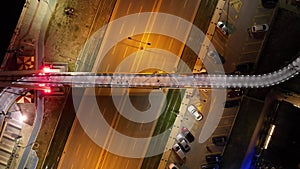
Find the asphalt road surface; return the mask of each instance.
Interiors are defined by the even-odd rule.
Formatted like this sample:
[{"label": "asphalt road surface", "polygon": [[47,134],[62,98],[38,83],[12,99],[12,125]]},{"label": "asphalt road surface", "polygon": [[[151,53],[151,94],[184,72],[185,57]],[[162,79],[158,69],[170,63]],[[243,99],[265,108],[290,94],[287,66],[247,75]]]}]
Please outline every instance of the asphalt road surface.
[{"label": "asphalt road surface", "polygon": [[[175,55],[179,58],[185,45],[173,38],[162,35],[149,34],[145,33],[132,36],[124,36],[124,32],[130,31],[133,35],[136,28],[126,22],[120,23],[120,27],[106,30],[106,34],[104,37],[102,44],[110,43],[114,38],[123,37],[119,42],[109,49],[105,56],[101,58],[98,54],[97,59],[102,59],[101,63],[96,60],[99,65],[94,66],[94,71],[103,72],[113,72],[120,71],[133,72],[142,71],[155,65],[160,68],[164,69],[168,72],[174,72],[179,60],[173,59]],[[96,125],[90,122],[82,126],[77,121],[73,126],[63,155],[60,161],[59,168],[106,168],[110,167],[117,168],[140,168],[143,158],[127,158],[107,151],[96,145],[83,131],[89,130],[91,126]],[[129,142],[127,145],[125,140],[117,140],[118,133],[125,133],[130,136],[135,137],[146,137],[152,135],[152,131],[155,125],[155,121],[147,123],[136,123],[126,119],[117,112],[112,102],[103,105],[99,104],[100,109],[103,109],[102,113],[111,129],[103,133],[97,130],[98,128],[93,131],[93,137],[103,139],[106,149],[118,149],[121,153],[124,147],[130,146],[134,149],[140,148],[138,152],[145,152],[148,147],[144,145],[144,147],[136,147],[135,142]],[[152,1],[135,1],[117,1],[111,20],[115,20],[123,16],[136,13],[147,12],[165,12],[178,15],[192,22],[198,9],[199,1],[172,1],[172,3],[160,0]],[[92,117],[96,114],[94,110],[98,109],[98,105],[89,105],[88,112],[79,107],[79,114],[84,114],[84,117]],[[140,108],[146,109],[149,103],[147,94],[132,102],[133,103],[138,101]],[[154,13],[147,22],[147,29],[151,29],[151,27],[155,21]],[[132,58],[130,67],[127,63],[120,68],[125,58]],[[126,102],[126,94],[123,99],[121,96],[122,104],[130,104]],[[102,95],[110,95],[103,91],[100,90],[96,92]],[[167,55],[171,56],[170,60],[160,58]],[[86,97],[83,102],[88,105],[90,103]],[[124,91],[120,90],[117,95],[122,96]],[[150,112],[155,114],[160,112],[160,108],[155,112]],[[110,99],[105,99],[99,102],[105,102]],[[158,104],[162,100],[156,99]],[[185,34],[188,35],[188,29]],[[147,33],[147,30],[142,31]]]}]

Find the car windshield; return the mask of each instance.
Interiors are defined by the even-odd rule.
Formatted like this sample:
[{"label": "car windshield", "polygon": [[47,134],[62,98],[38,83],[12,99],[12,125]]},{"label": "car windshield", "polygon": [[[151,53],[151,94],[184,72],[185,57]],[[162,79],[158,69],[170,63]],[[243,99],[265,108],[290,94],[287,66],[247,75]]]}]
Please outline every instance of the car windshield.
[{"label": "car windshield", "polygon": [[177,151],[181,149],[180,148],[177,144],[174,148],[176,152]]},{"label": "car windshield", "polygon": [[184,140],[183,141],[182,139],[181,144],[183,147],[188,147],[187,142]]}]

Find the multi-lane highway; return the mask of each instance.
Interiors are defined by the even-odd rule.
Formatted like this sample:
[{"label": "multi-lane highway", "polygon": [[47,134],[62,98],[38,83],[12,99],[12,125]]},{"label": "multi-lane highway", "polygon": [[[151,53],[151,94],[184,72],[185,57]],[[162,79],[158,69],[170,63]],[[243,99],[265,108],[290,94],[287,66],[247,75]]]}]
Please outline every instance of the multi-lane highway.
[{"label": "multi-lane highway", "polygon": [[[93,71],[100,72],[142,72],[153,73],[158,70],[162,70],[169,73],[176,72],[176,67],[184,47],[184,40],[186,40],[191,26],[187,29],[177,28],[185,31],[180,34],[183,41],[181,42],[173,37],[167,36],[169,34],[149,34],[158,30],[157,23],[158,17],[157,13],[149,13],[146,17],[144,12],[163,12],[184,18],[192,23],[195,17],[200,1],[172,1],[172,3],[160,0],[150,1],[134,1],[117,1],[110,20],[119,25],[106,28],[102,44],[94,65]],[[97,127],[91,130],[95,130],[92,138],[87,138],[77,139],[77,133],[82,133],[82,127],[87,133],[86,128],[94,128],[86,125],[80,127],[80,122],[74,124],[65,149],[63,156],[60,161],[59,168],[85,167],[90,166],[90,168],[140,168],[149,145],[149,137],[151,138],[156,122],[156,115],[163,111],[164,94],[160,92],[152,92],[151,97],[155,98],[151,104],[151,108],[147,110],[148,104],[148,97],[147,92],[143,91],[144,95],[137,98],[132,104],[128,93],[124,92],[115,92],[121,97],[113,101],[118,104],[111,102],[101,105],[100,103],[99,107],[106,107],[101,112],[104,117],[110,119],[106,121],[111,128],[106,131],[99,132]],[[92,108],[89,98],[84,97],[79,108],[78,115],[83,114],[88,117],[93,117],[99,108],[94,104]],[[152,114],[149,121],[145,123],[145,117],[136,121],[127,116],[131,112],[135,116],[140,113]],[[90,140],[99,136],[103,139],[102,148],[98,146]],[[123,132],[131,138],[145,138],[140,141],[140,139],[132,140],[128,142],[118,135]],[[160,25],[164,29],[162,32],[170,30],[168,22],[160,21]],[[111,91],[103,90],[95,91],[101,95],[107,95]],[[135,107],[128,109],[135,102],[145,110],[139,110]],[[120,18],[132,14],[134,18],[124,19]],[[180,19],[174,21],[176,25],[180,25]],[[69,160],[72,159],[84,159],[88,156],[89,160]],[[89,112],[85,110],[86,106],[89,106]],[[78,150],[69,149],[74,146]],[[71,151],[80,151],[80,153],[74,153]],[[135,93],[140,91],[130,91]],[[127,154],[123,154],[126,149]],[[94,154],[93,158],[90,154]]]}]

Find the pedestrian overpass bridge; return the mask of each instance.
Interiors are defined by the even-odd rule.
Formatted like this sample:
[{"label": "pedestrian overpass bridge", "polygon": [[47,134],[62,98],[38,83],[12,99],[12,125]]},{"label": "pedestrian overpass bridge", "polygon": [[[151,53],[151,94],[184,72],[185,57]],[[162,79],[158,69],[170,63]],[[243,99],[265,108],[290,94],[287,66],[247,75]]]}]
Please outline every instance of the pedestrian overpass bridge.
[{"label": "pedestrian overpass bridge", "polygon": [[260,88],[272,86],[284,82],[298,74],[300,71],[300,56],[291,63],[279,70],[267,74],[251,75],[247,75],[205,74],[201,73],[179,74],[173,73],[159,74],[111,73],[101,73],[79,72],[54,72],[50,73],[39,71],[8,71],[0,73],[0,86],[6,87],[9,86],[13,87],[30,88],[36,89],[41,88],[62,87],[66,86],[75,87],[99,87],[122,88]]}]

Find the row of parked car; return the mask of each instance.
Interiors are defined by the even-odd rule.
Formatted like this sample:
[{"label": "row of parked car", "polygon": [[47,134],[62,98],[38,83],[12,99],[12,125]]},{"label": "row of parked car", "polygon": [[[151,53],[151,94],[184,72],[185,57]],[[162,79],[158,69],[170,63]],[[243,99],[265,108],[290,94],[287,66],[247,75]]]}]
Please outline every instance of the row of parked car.
[{"label": "row of parked car", "polygon": [[[191,149],[191,145],[190,145],[195,139],[195,138],[188,128],[184,127],[182,127],[180,133],[178,133],[175,139],[176,143],[172,146],[172,149],[181,160],[185,160],[186,158],[186,153],[190,151]],[[193,116],[195,120],[199,121],[203,119],[203,115],[195,105],[191,104],[188,106],[187,107],[187,111]],[[179,168],[178,164],[174,163],[172,163],[169,165],[169,169],[179,169]]]},{"label": "row of parked car", "polygon": [[[230,100],[230,99],[225,102],[224,105],[225,108],[235,107],[240,105],[241,101],[240,97],[244,94],[245,94],[245,90],[240,88],[235,88],[237,89],[230,89],[227,93],[227,98],[237,98],[239,99]],[[213,153],[205,156],[206,164],[201,165],[201,169],[219,169],[222,161],[223,159],[222,155],[219,153]],[[233,73],[234,74],[239,74],[237,75],[246,74],[251,74],[254,67],[254,63],[250,62],[249,63],[247,62],[248,63],[243,63],[238,65]],[[268,24],[264,23],[260,24],[255,24],[251,26],[248,30],[250,34],[261,34],[265,32],[269,31],[270,28]],[[212,51],[208,51],[207,54],[208,57],[217,64],[222,64],[226,61],[225,60],[218,52]],[[228,36],[231,32],[227,21],[219,21],[216,25],[219,30],[226,36]],[[227,137],[225,136],[218,136],[216,137],[212,137],[212,141],[215,146],[225,146],[227,142]],[[274,8],[276,5],[278,0],[262,0],[262,3],[263,7],[268,8]]]},{"label": "row of parked car", "polygon": [[[191,148],[190,143],[192,143],[195,139],[193,135],[189,130],[188,128],[184,127],[182,127],[181,132],[175,137],[176,142],[173,146],[172,149],[181,160],[184,160],[186,157],[186,153],[190,151]],[[169,169],[179,169],[179,167],[176,163],[172,163],[169,165]]]},{"label": "row of parked car", "polygon": [[[201,169],[219,169],[222,161],[223,159],[222,155],[219,153],[215,153],[213,154],[209,154],[205,156],[206,162],[206,164],[203,164],[201,167]],[[227,142],[227,137],[222,135],[223,136],[218,136],[212,137],[212,141],[215,146],[225,146]]]},{"label": "row of parked car", "polygon": [[[190,143],[192,143],[193,142],[195,138],[191,132],[185,127],[182,127],[181,132],[177,135],[176,139],[176,143],[174,144],[172,148],[179,158],[183,160],[186,158],[186,154],[191,148]],[[207,164],[204,164],[200,167],[203,169],[219,169],[219,167],[223,159],[221,154],[217,153],[218,154],[210,154],[205,156],[205,157]],[[222,135],[220,136],[218,136],[212,137],[212,143],[216,146],[225,146],[227,142],[227,137]],[[175,163],[171,163],[169,166],[169,169],[179,169],[179,165]]]},{"label": "row of parked car", "polygon": [[172,148],[176,154],[177,154],[180,159],[184,160],[186,157],[186,153],[190,151],[191,148],[190,143],[192,143],[194,141],[194,137],[192,133],[187,129],[189,128],[184,127],[180,130],[182,131],[177,135],[175,139],[176,141]]},{"label": "row of parked car", "polygon": [[[269,25],[265,23],[261,24],[256,24],[250,27],[250,29],[249,29],[251,32],[252,33],[267,32],[269,29]],[[219,29],[224,35],[228,36],[230,33],[230,31],[228,27],[228,23],[223,21],[218,21],[217,24],[217,28],[219,28]]]},{"label": "row of parked car", "polygon": [[[186,153],[190,151],[191,147],[190,143],[192,143],[195,139],[192,133],[185,127],[183,127],[180,133],[175,137],[176,142],[172,147],[172,149],[181,160],[185,160],[186,156]],[[201,167],[203,169],[219,169],[219,166],[222,160],[222,158],[221,154],[210,154],[205,156],[207,164],[203,164]],[[195,105],[191,104],[187,107],[188,112],[195,118],[195,120],[199,121],[203,119],[203,115]],[[219,146],[224,146],[227,142],[227,137],[225,136],[218,136],[216,137],[212,137],[212,141],[214,145]],[[243,89],[231,89],[227,94],[227,98],[232,98],[241,96],[245,93]],[[238,100],[228,100],[224,103],[224,107],[226,108],[238,106],[240,103],[240,99],[236,99]],[[169,169],[179,169],[179,165],[175,163],[172,163],[169,165]]]}]

